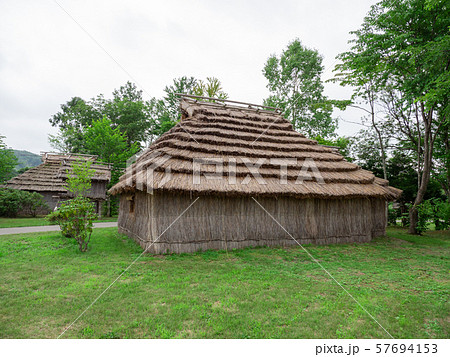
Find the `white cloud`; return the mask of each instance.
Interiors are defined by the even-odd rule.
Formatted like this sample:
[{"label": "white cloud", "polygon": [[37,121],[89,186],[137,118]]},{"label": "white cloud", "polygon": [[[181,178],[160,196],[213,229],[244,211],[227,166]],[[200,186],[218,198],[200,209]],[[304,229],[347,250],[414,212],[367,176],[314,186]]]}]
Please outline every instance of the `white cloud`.
[{"label": "white cloud", "polygon": [[[75,95],[88,99],[102,93],[109,97],[113,90],[129,80],[138,82],[148,95],[159,97],[163,94],[163,88],[175,78],[184,75],[199,77],[217,76],[232,99],[259,103],[268,95],[262,69],[268,56],[273,53],[279,54],[291,40],[298,37],[306,46],[316,48],[324,57],[325,72],[324,79],[331,77],[336,55],[348,49],[349,31],[357,29],[374,1],[351,0],[338,2],[334,0],[268,1],[77,1],[57,0],[61,5],[132,77],[128,76],[55,2],[17,1],[1,1],[0,11],[0,133],[7,136],[7,144],[15,148],[37,152],[50,149],[46,136],[57,131],[49,125],[48,119],[59,110],[59,106]],[[326,94],[334,98],[347,98],[351,90],[327,83]],[[360,128],[343,123],[340,130],[340,134],[351,134]],[[357,111],[338,113],[354,120],[360,115]]]}]

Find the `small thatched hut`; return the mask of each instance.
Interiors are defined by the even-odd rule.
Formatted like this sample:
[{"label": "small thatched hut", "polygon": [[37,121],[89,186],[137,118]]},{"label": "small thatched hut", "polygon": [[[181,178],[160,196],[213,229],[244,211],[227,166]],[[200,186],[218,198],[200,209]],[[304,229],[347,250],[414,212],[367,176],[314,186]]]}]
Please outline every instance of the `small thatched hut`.
[{"label": "small thatched hut", "polygon": [[385,210],[387,201],[398,197],[402,191],[389,186],[387,181],[375,177],[355,164],[348,162],[333,148],[321,146],[294,130],[291,124],[278,113],[258,107],[224,103],[198,102],[185,96],[181,101],[182,120],[150,146],[124,174],[110,192],[120,195],[119,231],[132,237],[150,253],[183,252],[212,249],[229,249],[261,245],[280,246],[297,244],[283,229],[294,236],[299,243],[315,243],[320,244],[370,241],[372,237],[384,234],[386,223]]},{"label": "small thatched hut", "polygon": [[[96,203],[96,212],[101,215],[101,207],[102,203],[106,198],[107,185],[111,178],[111,170],[110,165],[96,161],[97,156],[76,154],[42,153],[42,164],[28,170],[22,174],[13,178],[3,185],[4,187],[32,192],[37,192],[43,195],[44,199],[51,210],[58,206],[62,201],[72,198],[71,194],[67,190],[65,186],[65,182],[67,178],[67,172],[72,170],[71,166],[74,161],[83,160],[92,161],[91,167],[95,172],[92,181],[92,187],[86,196]],[[41,214],[48,212],[39,212]]]}]

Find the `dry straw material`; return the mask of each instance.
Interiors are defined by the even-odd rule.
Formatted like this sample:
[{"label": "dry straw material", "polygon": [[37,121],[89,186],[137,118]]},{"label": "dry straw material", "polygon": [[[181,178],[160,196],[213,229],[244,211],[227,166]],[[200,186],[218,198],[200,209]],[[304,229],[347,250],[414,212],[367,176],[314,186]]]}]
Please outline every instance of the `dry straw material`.
[{"label": "dry straw material", "polygon": [[3,187],[41,193],[51,210],[61,201],[70,197],[65,184],[67,177],[67,173],[72,171],[72,163],[79,160],[85,160],[92,161],[90,168],[94,170],[94,175],[92,179],[92,187],[86,196],[94,200],[99,201],[106,199],[106,187],[111,178],[111,173],[109,164],[102,163],[95,160],[96,156],[73,154],[44,153],[42,156],[42,164],[30,169],[6,182]]},{"label": "dry straw material", "polygon": [[[210,249],[231,249],[252,246],[286,246],[298,244],[278,225],[280,224],[301,243],[327,244],[371,241],[372,237],[384,234],[386,222],[386,201],[396,199],[402,192],[388,185],[388,181],[376,178],[373,174],[346,160],[334,148],[322,146],[294,130],[291,124],[276,112],[193,100],[185,98],[181,100],[182,121],[154,142],[127,170],[110,192],[120,195],[119,231],[133,238],[150,253],[159,254],[168,252],[179,253]],[[187,211],[180,215],[188,207]]]},{"label": "dry straw material", "polygon": [[[181,103],[183,118],[181,122],[158,139],[126,172],[110,192],[114,194],[133,191],[138,187],[142,190],[154,190],[162,192],[184,192],[199,195],[240,195],[288,196],[302,198],[329,198],[374,197],[392,200],[400,195],[400,191],[375,178],[372,173],[344,160],[343,156],[331,148],[322,146],[295,131],[290,123],[280,115],[274,112],[265,111],[205,102],[183,99]],[[297,179],[301,176],[304,162],[312,159],[323,178],[325,185],[318,184],[316,177],[309,172],[304,178],[303,183],[299,185]],[[256,181],[249,167],[258,164],[258,172],[266,184]],[[195,167],[202,159],[200,184],[196,184],[194,177]],[[274,159],[290,160],[284,174]],[[203,175],[217,173],[219,168],[223,174],[215,180],[209,180]],[[172,179],[162,180],[168,170],[172,173]],[[287,184],[279,184],[282,175],[287,178]],[[230,181],[229,176],[236,176],[236,183]],[[152,180],[148,174],[149,169],[154,172]],[[247,176],[251,178],[250,182],[244,181]]]}]

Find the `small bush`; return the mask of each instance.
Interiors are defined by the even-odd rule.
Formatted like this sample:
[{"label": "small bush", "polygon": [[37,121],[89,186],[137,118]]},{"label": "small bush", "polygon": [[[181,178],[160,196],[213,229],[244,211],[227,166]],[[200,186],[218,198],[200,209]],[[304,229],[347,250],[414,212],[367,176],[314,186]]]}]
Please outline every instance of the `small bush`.
[{"label": "small bush", "polygon": [[433,201],[433,220],[435,224],[435,229],[438,230],[444,230],[449,229],[450,225],[450,202],[437,199],[431,201]]},{"label": "small bush", "polygon": [[36,217],[39,210],[44,210],[48,211],[49,207],[46,203],[43,196],[40,194],[36,192],[24,192],[25,194],[23,197],[22,206],[22,210],[33,217]]},{"label": "small bush", "polygon": [[23,195],[23,191],[6,188],[0,188],[0,216],[5,217],[16,217],[18,213],[22,207]]},{"label": "small bush", "polygon": [[397,224],[397,218],[401,217],[401,214],[399,210],[394,208],[392,203],[391,202],[388,206],[388,224],[394,226],[398,225]]},{"label": "small bush", "polygon": [[435,230],[444,230],[450,228],[450,203],[446,201],[440,199],[432,198],[434,199],[427,200],[417,206],[418,214],[418,220],[416,230],[417,228],[418,233],[424,233],[428,228],[428,223],[432,221],[435,225]]},{"label": "small bush", "polygon": [[417,233],[421,234],[424,232],[428,230],[428,224],[429,220],[433,217],[433,210],[431,202],[427,200],[420,203],[422,204],[417,205],[418,217],[417,223],[416,227]]},{"label": "small bush", "polygon": [[35,217],[40,209],[48,209],[47,203],[46,204],[42,195],[36,192],[31,192],[12,189],[6,188],[0,188],[0,216],[5,217],[16,217],[19,212],[22,211]]},{"label": "small bush", "polygon": [[75,198],[64,202],[58,210],[51,213],[46,218],[51,222],[55,222],[60,225],[61,231],[64,236],[74,238],[78,243],[80,251],[84,252],[87,251],[92,232],[93,222],[97,217],[93,203],[88,199],[82,196],[79,196]]}]

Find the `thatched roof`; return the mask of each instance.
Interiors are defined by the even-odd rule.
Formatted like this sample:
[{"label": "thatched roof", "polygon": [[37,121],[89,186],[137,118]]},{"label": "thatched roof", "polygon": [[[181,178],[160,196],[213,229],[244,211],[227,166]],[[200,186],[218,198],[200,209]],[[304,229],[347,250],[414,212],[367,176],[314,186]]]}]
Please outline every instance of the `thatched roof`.
[{"label": "thatched roof", "polygon": [[111,174],[109,164],[100,163],[96,161],[96,156],[73,154],[64,154],[44,153],[42,156],[43,163],[35,167],[28,170],[22,174],[13,178],[3,185],[4,187],[29,191],[46,192],[50,191],[52,192],[67,193],[67,190],[64,186],[67,176],[67,171],[71,172],[72,169],[71,164],[78,160],[85,160],[92,161],[91,167],[95,172],[92,181],[104,181],[109,182],[111,178]]},{"label": "thatched roof", "polygon": [[[381,197],[387,199],[396,199],[402,191],[388,186],[388,182],[377,178],[370,172],[362,169],[357,165],[346,161],[334,148],[322,146],[295,131],[290,122],[281,116],[278,112],[219,103],[201,102],[183,97],[180,104],[183,117],[181,122],[164,134],[147,149],[110,190],[114,194],[148,189],[147,184],[155,191],[186,192],[195,194],[248,195],[310,197],[332,198],[353,197]],[[325,183],[321,184],[316,179],[306,180],[301,184],[296,182],[305,159],[313,159]],[[278,159],[297,159],[296,163],[289,164],[286,175],[287,184],[280,184],[280,165],[269,160]],[[258,171],[266,184],[257,181],[245,163],[249,161],[255,164],[259,159],[263,162]],[[194,182],[194,160],[203,160],[201,167],[202,176],[200,184]],[[214,173],[222,161],[224,175],[213,180],[204,178],[202,173]],[[154,166],[153,182],[148,182],[147,169]],[[172,178],[164,181],[165,173],[169,168]],[[236,182],[229,182],[232,175],[236,175]]]}]

